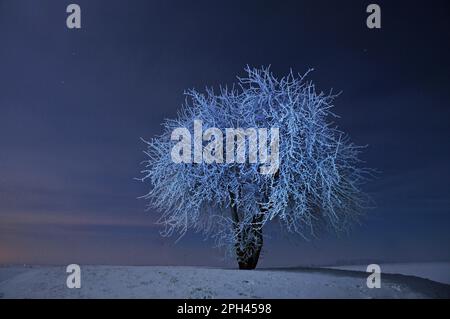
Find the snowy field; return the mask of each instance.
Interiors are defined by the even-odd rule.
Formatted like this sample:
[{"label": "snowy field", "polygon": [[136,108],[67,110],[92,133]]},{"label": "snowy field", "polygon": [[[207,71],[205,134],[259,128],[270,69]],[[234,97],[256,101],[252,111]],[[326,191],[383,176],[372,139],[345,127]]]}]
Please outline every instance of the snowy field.
[{"label": "snowy field", "polygon": [[[450,262],[434,262],[432,263],[393,263],[380,264],[381,269],[382,273],[410,275],[432,280],[437,282],[444,283],[450,285]],[[346,266],[330,267],[334,269],[348,270],[366,271],[366,265],[349,265],[351,266]]]},{"label": "snowy field", "polygon": [[363,271],[335,269],[309,268],[264,269],[252,271],[199,267],[127,266],[81,266],[81,289],[67,289],[65,267],[57,266],[29,266],[25,267],[11,266],[0,267],[0,298],[7,298],[450,298],[450,285],[415,276],[383,273],[381,289],[369,289],[366,285],[367,274]]}]

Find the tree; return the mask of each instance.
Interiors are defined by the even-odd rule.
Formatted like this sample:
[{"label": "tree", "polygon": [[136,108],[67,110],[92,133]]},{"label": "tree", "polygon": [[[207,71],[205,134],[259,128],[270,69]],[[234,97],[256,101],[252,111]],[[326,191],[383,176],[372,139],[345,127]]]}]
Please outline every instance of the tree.
[{"label": "tree", "polygon": [[[334,98],[338,95],[317,92],[313,83],[304,76],[295,76],[292,72],[279,80],[266,68],[255,69],[246,67],[246,78],[238,78],[238,84],[229,89],[221,87],[217,95],[211,88],[202,93],[194,90],[186,92],[186,102],[176,119],[164,121],[164,134],[145,142],[147,159],[140,180],[150,184],[150,190],[143,198],[150,200],[149,206],[161,212],[158,222],[163,226],[162,236],[169,236],[176,233],[181,237],[190,229],[201,232],[206,236],[214,239],[219,247],[226,247],[235,254],[240,269],[252,269],[256,267],[264,240],[263,227],[271,221],[278,221],[287,232],[306,236],[313,233],[318,226],[337,231],[347,230],[350,223],[358,219],[368,202],[368,197],[361,189],[361,185],[367,180],[370,170],[360,167],[359,154],[362,148],[351,143],[349,137],[339,130],[332,120],[336,116],[332,111]],[[261,174],[262,163],[253,161],[239,162],[217,161],[179,161],[175,163],[171,156],[174,146],[181,141],[174,138],[173,132],[180,127],[195,131],[194,121],[202,123],[203,129],[217,128],[224,132],[228,128],[277,128],[279,136],[278,155],[276,169],[269,174]],[[225,138],[215,134],[216,150],[204,146],[215,141],[210,136],[198,135],[194,137],[194,154],[197,142],[213,155],[226,151]],[[243,141],[233,137],[233,146],[242,146],[250,155],[252,151],[249,141]],[[191,143],[189,148],[181,151],[186,157],[191,155]]]}]

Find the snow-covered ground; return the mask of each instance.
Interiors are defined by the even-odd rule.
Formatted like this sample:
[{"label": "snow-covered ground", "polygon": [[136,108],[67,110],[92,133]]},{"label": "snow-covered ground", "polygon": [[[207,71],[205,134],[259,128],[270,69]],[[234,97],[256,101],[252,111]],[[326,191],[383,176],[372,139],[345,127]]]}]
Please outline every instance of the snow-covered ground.
[{"label": "snow-covered ground", "polygon": [[24,267],[10,266],[0,267],[0,297],[5,298],[450,298],[450,285],[439,283],[426,279],[411,276],[383,274],[381,289],[369,289],[366,285],[367,272],[361,271],[313,268],[289,268],[265,269],[252,271],[199,267],[127,266],[81,266],[81,289],[70,289],[66,287],[67,274],[64,267],[33,266]]},{"label": "snow-covered ground", "polygon": [[[423,278],[450,285],[450,262],[435,262],[431,263],[392,263],[380,264],[381,272],[389,274],[399,274],[415,276]],[[365,271],[367,266],[368,265],[351,265],[347,266],[330,267],[334,269],[348,270]]]}]

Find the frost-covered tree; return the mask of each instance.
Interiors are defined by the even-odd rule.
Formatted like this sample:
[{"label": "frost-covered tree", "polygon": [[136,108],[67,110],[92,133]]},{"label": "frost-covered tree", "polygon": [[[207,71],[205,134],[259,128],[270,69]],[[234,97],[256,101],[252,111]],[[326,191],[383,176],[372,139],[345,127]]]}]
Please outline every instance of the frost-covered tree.
[{"label": "frost-covered tree", "polygon": [[[264,226],[273,221],[279,222],[286,231],[304,236],[312,234],[318,226],[337,231],[346,230],[352,221],[356,220],[367,205],[367,197],[360,189],[370,171],[360,166],[359,154],[362,148],[351,143],[347,135],[340,131],[331,120],[336,116],[332,111],[334,98],[338,95],[317,92],[312,82],[304,76],[295,76],[292,72],[278,80],[267,68],[255,69],[246,67],[246,78],[238,78],[238,84],[231,89],[221,88],[218,93],[208,89],[203,93],[193,90],[186,93],[186,101],[177,118],[165,121],[163,135],[146,141],[147,147],[145,153],[148,157],[140,179],[150,185],[150,191],[142,198],[149,199],[149,206],[162,213],[158,221],[163,227],[162,236],[176,234],[181,237],[190,229],[201,232],[206,236],[214,239],[218,246],[227,248],[236,256],[240,269],[252,269],[256,267],[264,240]],[[260,162],[229,163],[225,161],[207,162],[174,162],[171,154],[178,141],[174,140],[172,134],[177,128],[184,127],[193,133],[195,121],[202,121],[203,129],[217,128],[225,132],[227,128],[279,128],[279,164],[276,171],[262,175]],[[226,150],[225,135],[223,137],[222,150],[215,149],[212,153]],[[251,154],[250,144],[245,144],[246,154]],[[214,139],[210,137],[201,143],[205,146]],[[191,149],[182,151],[190,155]],[[242,143],[237,137],[233,142]]]}]

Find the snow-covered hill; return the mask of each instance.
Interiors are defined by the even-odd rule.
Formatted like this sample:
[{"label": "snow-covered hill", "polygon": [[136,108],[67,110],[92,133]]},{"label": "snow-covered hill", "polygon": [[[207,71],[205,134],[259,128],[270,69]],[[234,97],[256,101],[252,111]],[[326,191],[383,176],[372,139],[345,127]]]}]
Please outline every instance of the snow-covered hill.
[{"label": "snow-covered hill", "polygon": [[[381,263],[380,265],[382,273],[393,274],[398,274],[416,276],[422,278],[429,279],[437,282],[444,283],[450,285],[450,262],[426,262],[424,263]],[[367,266],[365,265],[350,265],[346,266],[331,267],[334,269],[348,270],[365,271]]]},{"label": "snow-covered hill", "polygon": [[369,289],[366,285],[367,273],[360,271],[315,268],[271,269],[248,271],[200,267],[126,266],[81,266],[81,289],[70,289],[66,287],[67,274],[64,267],[43,267],[39,266],[27,267],[0,267],[0,297],[7,298],[450,298],[450,285],[412,276],[383,274],[381,289]]}]

